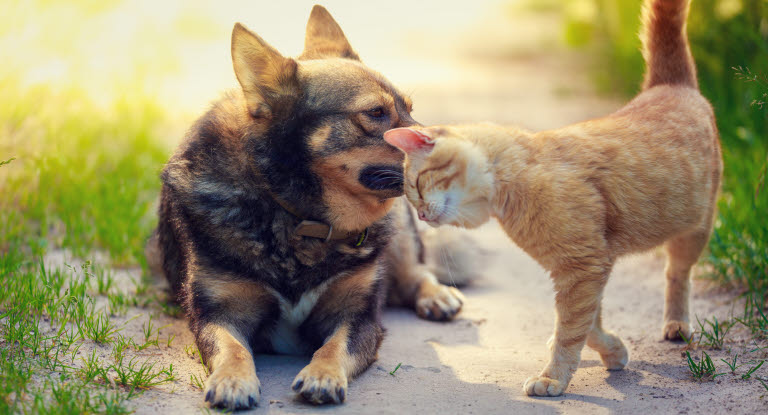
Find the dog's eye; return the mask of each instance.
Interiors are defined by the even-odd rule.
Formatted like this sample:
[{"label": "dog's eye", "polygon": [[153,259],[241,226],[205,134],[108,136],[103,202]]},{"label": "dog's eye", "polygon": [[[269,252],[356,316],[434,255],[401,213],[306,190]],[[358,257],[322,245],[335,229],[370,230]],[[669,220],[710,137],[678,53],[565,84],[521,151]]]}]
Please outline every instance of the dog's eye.
[{"label": "dog's eye", "polygon": [[372,118],[378,119],[383,118],[386,114],[383,108],[381,107],[377,107],[372,109],[365,111],[366,115]]}]

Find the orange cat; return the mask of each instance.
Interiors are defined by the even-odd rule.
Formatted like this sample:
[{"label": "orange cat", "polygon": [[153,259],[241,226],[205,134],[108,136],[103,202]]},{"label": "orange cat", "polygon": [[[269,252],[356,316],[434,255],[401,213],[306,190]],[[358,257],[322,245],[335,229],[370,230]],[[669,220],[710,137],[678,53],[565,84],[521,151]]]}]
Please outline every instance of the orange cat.
[{"label": "orange cat", "polygon": [[512,239],[549,271],[554,282],[557,317],[554,335],[550,340],[551,359],[541,373],[526,380],[524,390],[528,395],[557,396],[564,391],[579,363],[584,343],[599,352],[607,369],[620,370],[628,363],[628,353],[620,338],[602,328],[600,305],[603,290],[616,258],[626,254],[646,250],[664,243],[668,254],[664,338],[673,339],[692,334],[689,319],[689,273],[709,239],[722,169],[721,152],[713,112],[707,100],[700,95],[685,31],[689,0],[647,0],[644,11],[644,53],[648,67],[643,91],[625,107],[606,117],[553,130],[534,133],[489,124],[392,130],[384,134],[385,140],[406,152],[406,196],[419,211],[419,217],[434,226],[446,224],[473,228],[495,216]]}]

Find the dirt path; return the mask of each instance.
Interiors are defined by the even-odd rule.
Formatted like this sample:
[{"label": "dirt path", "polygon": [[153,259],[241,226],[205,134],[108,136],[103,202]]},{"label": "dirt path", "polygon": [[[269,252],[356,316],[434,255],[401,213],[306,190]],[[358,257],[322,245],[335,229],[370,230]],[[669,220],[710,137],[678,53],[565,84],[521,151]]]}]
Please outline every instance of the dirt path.
[{"label": "dirt path", "polygon": [[[745,382],[729,374],[713,382],[692,382],[681,353],[684,345],[661,341],[663,298],[663,257],[655,252],[624,260],[617,265],[606,290],[604,302],[605,327],[617,331],[630,349],[630,363],[624,371],[605,372],[596,353],[585,349],[582,363],[564,397],[531,399],[522,393],[523,380],[541,370],[547,358],[545,343],[553,328],[554,315],[552,286],[545,272],[506,238],[494,223],[477,231],[484,246],[497,254],[497,259],[485,272],[486,277],[465,290],[467,306],[455,322],[443,324],[421,321],[410,310],[389,309],[383,321],[389,332],[376,363],[350,385],[346,405],[316,408],[296,400],[289,387],[295,375],[310,360],[301,357],[257,356],[256,363],[263,390],[261,405],[252,413],[338,413],[347,414],[478,413],[700,413],[758,413],[766,410],[765,392],[757,381]],[[445,46],[462,36],[442,37],[440,32],[417,38],[399,54],[381,50],[378,55],[357,44],[365,60],[412,94],[416,106],[415,117],[423,123],[458,122],[492,120],[502,123],[516,123],[535,130],[553,127],[604,114],[622,105],[618,102],[596,98],[586,77],[582,57],[555,47],[559,31],[556,20],[542,15],[522,15],[513,21],[488,18],[459,44]],[[149,391],[133,401],[137,413],[185,414],[205,410],[202,392],[189,384],[190,375],[202,375],[202,366],[184,351],[184,346],[194,344],[184,321],[160,316],[158,326],[171,324],[161,331],[161,339],[176,335],[172,347],[145,351],[163,364],[173,363],[178,381]],[[705,292],[697,282],[693,303],[696,316],[725,318],[730,308],[725,299]],[[129,323],[126,332],[139,335],[147,310],[130,310],[127,317],[140,313],[145,315]],[[412,59],[412,68],[387,64],[394,59]],[[357,29],[353,27],[346,32],[354,41]],[[742,350],[742,343],[731,343],[727,346]],[[401,368],[392,376],[390,372],[401,362]],[[765,376],[768,372],[765,368],[756,373]]]},{"label": "dirt path", "polygon": [[[262,385],[262,403],[253,413],[312,413],[329,412],[347,414],[473,413],[477,414],[540,413],[722,413],[759,413],[767,408],[759,382],[746,382],[729,374],[714,381],[700,383],[692,380],[681,353],[685,345],[661,341],[661,316],[663,304],[663,257],[656,252],[626,259],[617,265],[606,290],[604,304],[605,325],[620,334],[630,350],[630,365],[621,372],[606,372],[594,350],[585,349],[582,362],[565,395],[554,398],[528,398],[522,391],[523,380],[539,371],[548,358],[545,343],[553,328],[554,314],[551,285],[545,272],[523,252],[510,243],[495,224],[480,229],[484,246],[499,255],[484,279],[465,290],[468,305],[455,322],[440,324],[419,320],[410,310],[388,309],[384,321],[388,334],[375,364],[351,384],[345,405],[317,408],[295,399],[289,388],[294,377],[310,359],[301,357],[258,355],[256,362]],[[177,334],[174,346],[159,353],[150,351],[164,364],[173,363],[179,380],[146,393],[134,401],[138,413],[189,413],[203,408],[202,393],[188,384],[189,375],[202,373],[200,365],[183,351],[183,345],[193,343],[184,321],[161,317],[159,324],[173,324],[162,331],[162,338],[170,334]],[[693,302],[696,315],[725,317],[729,311],[725,296],[715,296],[697,283]],[[727,346],[741,351],[745,345],[734,341]],[[710,352],[716,360],[725,352]],[[394,375],[389,374],[400,362],[401,366]],[[141,319],[130,323],[141,328]],[[766,371],[761,369],[756,373],[765,377]]]}]

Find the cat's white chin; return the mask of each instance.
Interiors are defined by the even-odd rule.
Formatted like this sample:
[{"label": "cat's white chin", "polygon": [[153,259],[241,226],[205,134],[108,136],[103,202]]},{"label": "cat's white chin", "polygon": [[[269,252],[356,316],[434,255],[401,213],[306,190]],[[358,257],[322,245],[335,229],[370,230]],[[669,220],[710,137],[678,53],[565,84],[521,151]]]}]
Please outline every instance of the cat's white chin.
[{"label": "cat's white chin", "polygon": [[434,221],[425,221],[428,225],[434,228],[437,228],[441,226],[441,223]]},{"label": "cat's white chin", "polygon": [[487,200],[484,198],[479,198],[466,202],[462,202],[456,210],[458,213],[449,221],[443,221],[459,227],[471,229],[476,228],[486,223],[490,218],[490,212]]},{"label": "cat's white chin", "polygon": [[451,225],[463,228],[469,229],[473,229],[479,227],[484,224],[488,221],[488,217],[484,218],[486,219],[480,218],[464,219],[460,221],[455,221],[448,223]]}]

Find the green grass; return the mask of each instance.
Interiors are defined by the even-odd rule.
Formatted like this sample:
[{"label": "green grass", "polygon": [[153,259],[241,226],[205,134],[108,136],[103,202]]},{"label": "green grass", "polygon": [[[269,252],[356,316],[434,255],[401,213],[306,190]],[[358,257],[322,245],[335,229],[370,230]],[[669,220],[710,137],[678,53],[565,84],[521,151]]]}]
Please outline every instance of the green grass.
[{"label": "green grass", "polygon": [[[162,119],[162,112],[150,101],[139,97],[121,100],[105,110],[88,103],[88,98],[76,90],[60,91],[41,86],[28,90],[20,90],[15,79],[0,79],[0,124],[3,143],[10,143],[10,148],[1,148],[17,158],[0,175],[4,182],[0,209],[9,214],[0,219],[0,248],[8,249],[10,244],[21,244],[35,234],[34,244],[44,247],[49,243],[69,248],[75,255],[82,255],[96,247],[109,252],[114,262],[119,264],[141,262],[144,242],[153,225],[152,207],[159,190],[158,174],[169,153],[154,134]],[[78,106],[61,111],[69,102],[79,102]]]},{"label": "green grass", "polygon": [[717,350],[723,349],[725,338],[732,326],[732,322],[721,322],[714,316],[712,320],[706,319],[702,322],[696,316],[697,323],[699,326],[698,332],[699,336],[698,344],[704,346]]},{"label": "green grass", "polygon": [[764,361],[762,359],[758,364],[754,366],[749,368],[746,373],[745,373],[740,377],[744,380],[750,379],[752,374],[763,365]]},{"label": "green grass", "polygon": [[138,362],[137,357],[133,357],[127,362],[121,357],[117,362],[109,367],[117,375],[113,378],[117,384],[130,388],[132,392],[136,389],[146,389],[175,380],[172,364],[167,367],[155,369],[155,363],[147,361]]},{"label": "green grass", "polygon": [[[0,69],[0,268],[0,413],[97,413],[120,414],[132,412],[129,399],[149,388],[175,380],[172,366],[159,366],[152,357],[140,357],[137,352],[158,345],[160,330],[147,321],[143,338],[138,342],[123,333],[127,323],[115,320],[130,308],[155,303],[146,278],[137,278],[135,289],[118,288],[110,269],[116,265],[145,266],[141,250],[155,222],[154,205],[159,189],[158,174],[168,156],[170,144],[159,133],[167,128],[165,112],[158,107],[155,97],[141,86],[140,79],[116,81],[120,94],[94,99],[92,85],[85,85],[75,70],[65,79],[29,83],[26,70],[46,69],[45,61],[40,68],[11,64]],[[17,3],[0,17],[3,53],[22,53],[30,47],[29,56],[63,50],[58,59],[66,59],[77,69],[85,61],[74,39],[83,33],[62,32],[52,40],[45,31],[40,36],[56,44],[52,49],[32,41],[24,45],[6,41],[34,24],[30,17],[53,24],[61,11],[87,19],[115,5],[94,9],[83,3],[50,8]],[[66,249],[67,255],[82,258],[104,257],[103,264],[87,261],[81,266],[52,269],[44,265],[43,257],[54,249]],[[135,70],[147,66],[137,58]],[[83,26],[98,25],[83,19]],[[30,60],[26,55],[13,62]],[[98,351],[112,349],[106,356]]]},{"label": "green grass", "polygon": [[718,376],[723,375],[723,373],[718,373],[715,365],[710,356],[704,351],[702,351],[700,359],[696,360],[692,357],[689,351],[686,351],[687,362],[689,370],[694,379],[701,381],[706,380],[713,380]]},{"label": "green grass", "polygon": [[[119,333],[126,326],[114,323],[105,309],[96,307],[92,298],[98,292],[89,288],[89,280],[83,277],[90,274],[88,265],[51,270],[45,267],[39,259],[27,260],[19,248],[15,247],[3,254],[0,265],[0,329],[0,413],[130,413],[126,400],[142,390],[174,380],[173,367],[158,367],[149,359],[134,355],[142,348]],[[100,358],[95,349],[85,358],[76,357],[84,345],[112,344],[111,362]],[[145,331],[151,333],[150,345],[155,344],[159,331],[147,323]]]},{"label": "green grass", "polygon": [[398,363],[396,367],[395,367],[393,371],[389,372],[390,375],[394,376],[396,371],[401,367],[402,363]]},{"label": "green grass", "polygon": [[[93,103],[87,95],[75,87],[44,85],[28,87],[12,75],[0,73],[0,220],[0,328],[0,413],[132,413],[129,400],[146,389],[175,380],[172,366],[160,366],[151,359],[135,354],[158,343],[160,330],[147,321],[140,345],[120,333],[126,326],[113,320],[131,307],[153,303],[146,278],[139,278],[137,292],[118,290],[109,268],[115,265],[143,265],[142,248],[155,220],[153,206],[159,190],[158,172],[168,156],[168,149],[156,132],[163,127],[164,115],[148,96],[130,92],[106,105]],[[97,250],[106,255],[109,262],[56,269],[45,267],[42,257],[53,248],[66,248],[70,254],[87,259]],[[95,351],[82,359],[77,352],[94,345],[112,346],[111,356],[101,357]],[[97,297],[106,298],[106,306],[97,306]]]},{"label": "green grass", "polygon": [[[745,309],[739,321],[750,327],[755,335],[767,337],[768,321],[764,315],[768,293],[768,191],[765,187],[765,178],[768,161],[768,33],[768,3],[764,0],[743,0],[735,1],[697,0],[692,3],[688,26],[688,33],[696,63],[701,91],[713,104],[721,137],[725,170],[715,227],[704,261],[712,267],[711,277],[723,284],[739,288],[744,295]],[[638,36],[641,0],[564,0],[564,36],[570,45],[588,50],[592,55],[595,84],[602,92],[629,98],[639,91],[644,69]]]},{"label": "green grass", "polygon": [[732,372],[730,373],[735,375],[736,370],[743,365],[737,365],[738,354],[734,354],[731,360],[730,361],[723,359],[719,359],[723,362],[728,366],[731,371]]},{"label": "green grass", "polygon": [[199,375],[193,374],[190,375],[190,380],[189,384],[194,387],[203,390],[204,388],[204,380],[209,376],[209,370],[207,366],[203,362],[202,356],[199,351],[195,345],[184,345],[184,350],[191,359],[199,361],[203,370],[203,373]]}]

